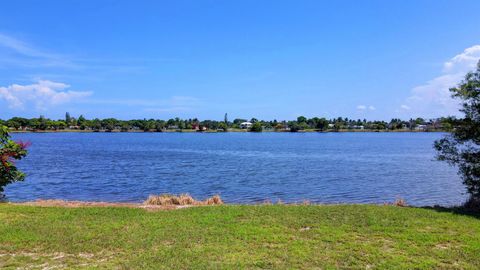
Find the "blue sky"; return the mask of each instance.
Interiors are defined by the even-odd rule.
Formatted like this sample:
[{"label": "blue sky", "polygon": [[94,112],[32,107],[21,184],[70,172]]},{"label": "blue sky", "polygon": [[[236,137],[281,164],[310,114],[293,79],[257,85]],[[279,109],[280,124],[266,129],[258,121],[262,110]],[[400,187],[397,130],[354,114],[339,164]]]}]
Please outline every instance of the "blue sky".
[{"label": "blue sky", "polygon": [[74,116],[82,114],[89,118],[117,117],[122,119],[145,118],[181,118],[222,119],[225,112],[231,118],[292,119],[298,116],[342,117],[376,119],[405,118],[421,116],[426,118],[455,114],[458,107],[447,92],[480,58],[480,1],[411,0],[407,1],[202,1],[198,0],[146,1],[2,1],[0,8],[0,119],[14,116],[62,118],[67,110]]}]

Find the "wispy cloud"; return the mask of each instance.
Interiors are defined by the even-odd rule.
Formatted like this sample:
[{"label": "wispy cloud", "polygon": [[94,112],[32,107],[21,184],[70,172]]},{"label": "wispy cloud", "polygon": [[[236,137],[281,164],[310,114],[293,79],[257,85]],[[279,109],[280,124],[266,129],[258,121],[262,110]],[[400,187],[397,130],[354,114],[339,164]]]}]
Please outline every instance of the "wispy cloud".
[{"label": "wispy cloud", "polygon": [[184,108],[198,106],[203,102],[201,100],[195,97],[189,96],[173,96],[168,98],[162,99],[154,99],[156,98],[148,99],[86,99],[81,102],[83,103],[103,105],[115,105],[128,106],[143,107],[154,110],[159,109],[167,107],[182,107]]},{"label": "wispy cloud", "polygon": [[190,96],[172,96],[172,97],[157,99],[154,98],[150,99],[95,99],[89,98],[81,100],[78,102],[95,106],[105,106],[121,108],[129,107],[129,110],[135,110],[139,112],[160,113],[174,113],[194,111],[202,107],[204,103],[201,99]]},{"label": "wispy cloud", "polygon": [[40,66],[44,67],[48,66],[55,67],[78,67],[78,65],[74,63],[66,56],[47,52],[47,51],[37,48],[28,43],[10,36],[0,33],[0,48],[2,48],[2,57],[0,61],[0,65],[31,67]]},{"label": "wispy cloud", "polygon": [[368,110],[373,111],[377,109],[374,106],[370,105],[369,106],[363,105],[359,105],[355,108],[357,108],[357,110],[364,111]]},{"label": "wispy cloud", "polygon": [[44,53],[33,48],[26,44],[26,43],[14,38],[0,33],[0,45],[7,48],[11,49],[23,55],[34,57],[43,57],[47,58],[51,57],[51,55]]},{"label": "wispy cloud", "polygon": [[164,113],[179,112],[184,112],[191,111],[192,109],[188,107],[167,107],[165,108],[147,108],[143,110],[146,112]]},{"label": "wispy cloud", "polygon": [[45,110],[53,106],[79,100],[92,95],[92,91],[73,91],[67,90],[70,86],[64,83],[45,80],[41,80],[34,84],[26,85],[13,84],[5,87],[0,87],[0,98],[6,101],[11,109],[25,109],[25,107],[32,105],[37,109],[41,110]]},{"label": "wispy cloud", "polygon": [[413,88],[410,95],[400,107],[399,112],[408,110],[410,115],[421,115],[429,117],[433,117],[447,115],[454,115],[458,113],[459,105],[457,101],[452,98],[449,89],[457,85],[463,78],[465,74],[473,69],[480,58],[480,45],[476,45],[466,49],[461,53],[453,57],[444,63],[443,68],[443,74],[436,77],[430,80],[424,84]]},{"label": "wispy cloud", "polygon": [[[48,67],[49,68],[65,68],[79,70],[88,70],[105,73],[122,73],[135,74],[143,72],[149,64],[153,64],[161,62],[176,62],[181,60],[174,58],[127,58],[89,57],[79,57],[73,53],[68,55],[51,52],[20,39],[0,32],[0,67],[18,67],[35,69]],[[44,75],[44,69],[40,70]]]}]

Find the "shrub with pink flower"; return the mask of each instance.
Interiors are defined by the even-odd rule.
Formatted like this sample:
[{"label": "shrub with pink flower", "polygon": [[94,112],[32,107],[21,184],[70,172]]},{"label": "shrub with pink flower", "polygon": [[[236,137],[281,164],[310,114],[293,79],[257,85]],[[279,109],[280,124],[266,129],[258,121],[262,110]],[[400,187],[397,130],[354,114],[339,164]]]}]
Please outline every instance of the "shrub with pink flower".
[{"label": "shrub with pink flower", "polygon": [[26,149],[29,145],[29,143],[12,141],[8,132],[8,128],[0,125],[0,192],[3,192],[3,188],[8,184],[18,181],[22,181],[25,177],[24,173],[18,170],[14,162],[16,160],[20,160],[28,154]]}]

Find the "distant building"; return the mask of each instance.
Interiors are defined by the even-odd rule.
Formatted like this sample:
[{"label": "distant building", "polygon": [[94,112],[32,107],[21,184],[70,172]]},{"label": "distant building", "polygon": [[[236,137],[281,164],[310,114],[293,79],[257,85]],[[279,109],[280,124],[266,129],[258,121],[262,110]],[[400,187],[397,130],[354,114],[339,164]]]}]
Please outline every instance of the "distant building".
[{"label": "distant building", "polygon": [[240,124],[240,128],[242,129],[246,129],[251,128],[253,124],[250,122],[243,122]]},{"label": "distant building", "polygon": [[427,129],[427,125],[417,125],[415,128],[415,130],[426,130]]}]

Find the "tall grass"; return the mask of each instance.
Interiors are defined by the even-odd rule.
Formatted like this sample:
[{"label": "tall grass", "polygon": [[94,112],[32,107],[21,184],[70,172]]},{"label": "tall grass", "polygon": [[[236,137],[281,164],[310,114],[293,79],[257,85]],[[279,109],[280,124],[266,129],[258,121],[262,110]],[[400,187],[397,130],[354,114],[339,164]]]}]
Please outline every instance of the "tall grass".
[{"label": "tall grass", "polygon": [[173,205],[219,205],[224,204],[220,196],[216,195],[207,199],[203,201],[196,200],[188,194],[175,195],[169,194],[161,194],[159,195],[150,195],[144,203],[144,204],[149,205],[160,205],[164,206]]}]

